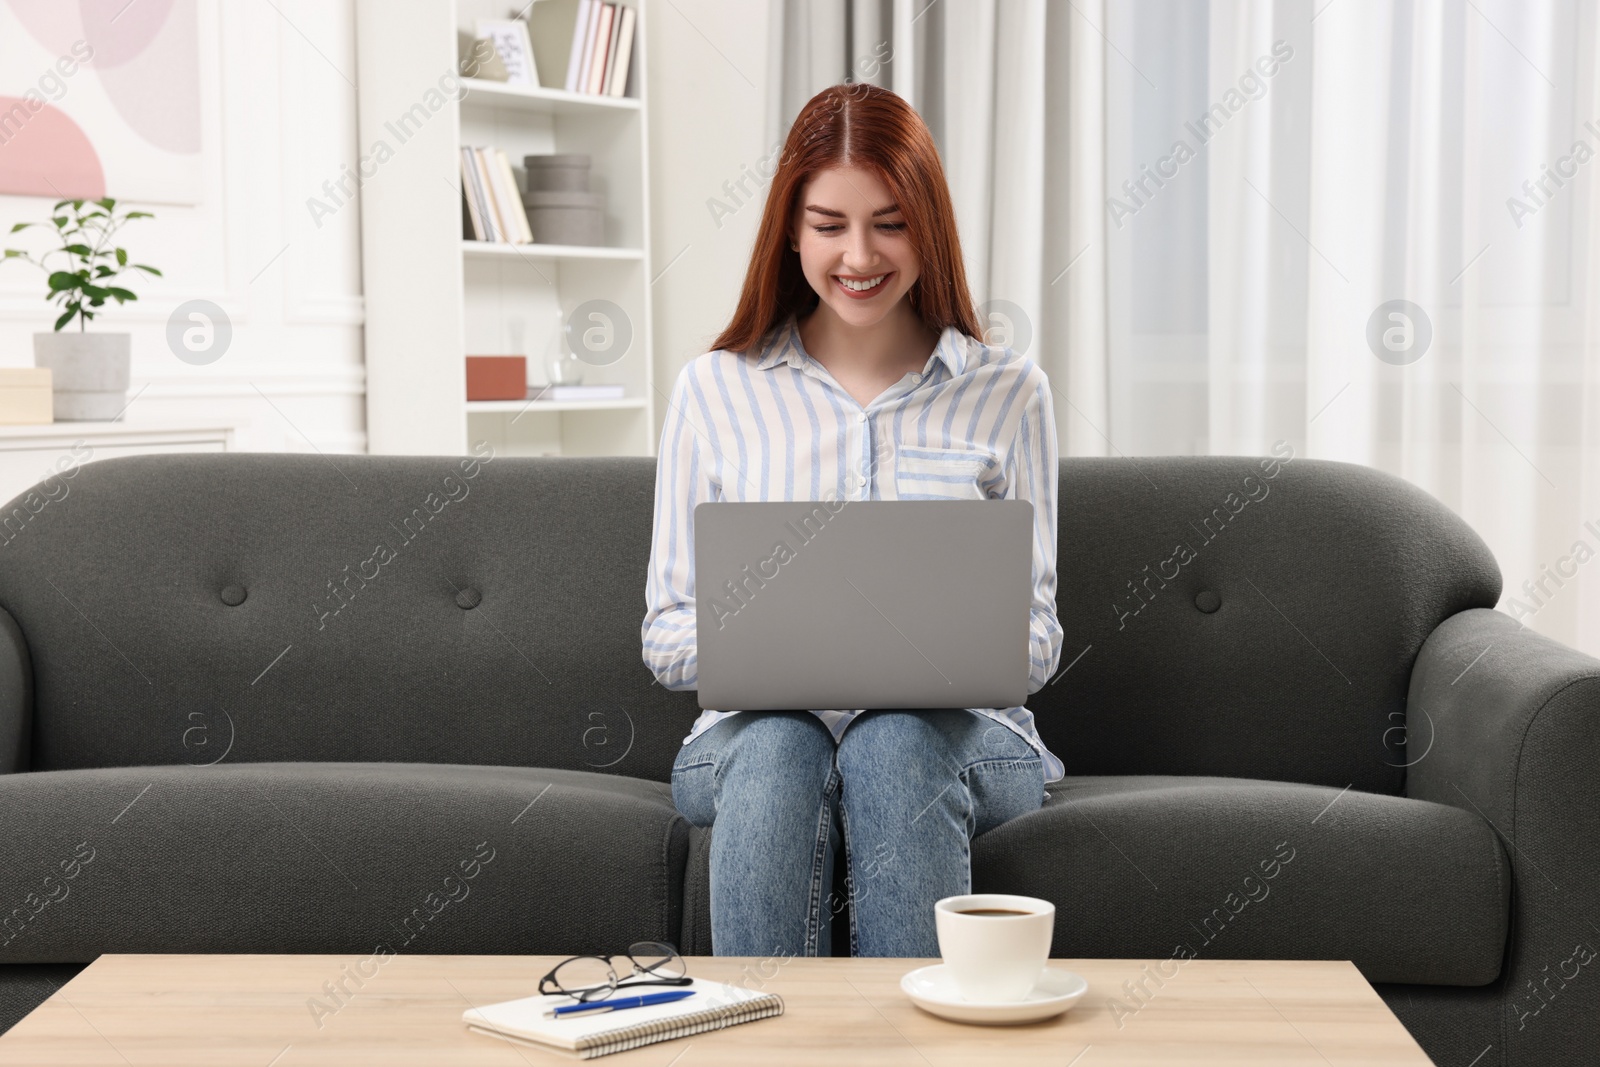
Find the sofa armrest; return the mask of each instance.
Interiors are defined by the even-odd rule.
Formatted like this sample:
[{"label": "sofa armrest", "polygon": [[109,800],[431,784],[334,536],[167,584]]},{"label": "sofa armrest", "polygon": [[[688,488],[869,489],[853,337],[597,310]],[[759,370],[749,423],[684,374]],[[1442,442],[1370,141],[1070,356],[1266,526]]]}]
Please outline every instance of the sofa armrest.
[{"label": "sofa armrest", "polygon": [[1556,1062],[1595,1036],[1595,987],[1600,981],[1600,741],[1600,660],[1529,630],[1508,615],[1491,609],[1469,609],[1444,620],[1426,640],[1413,667],[1408,694],[1406,795],[1474,811],[1493,826],[1506,845],[1513,876],[1511,931],[1503,972],[1502,1043],[1509,1063]]},{"label": "sofa armrest", "polygon": [[[1543,819],[1566,820],[1600,815],[1592,799],[1600,788],[1600,660],[1525,628],[1508,615],[1491,609],[1469,609],[1444,620],[1426,640],[1414,664],[1408,692],[1406,795],[1477,811],[1505,835],[1517,839],[1519,829],[1534,830]],[[1558,804],[1562,796],[1584,800],[1575,807]]]},{"label": "sofa armrest", "polygon": [[33,692],[30,656],[26,641],[18,624],[9,612],[0,607],[0,773],[11,773],[28,770],[33,709]]}]

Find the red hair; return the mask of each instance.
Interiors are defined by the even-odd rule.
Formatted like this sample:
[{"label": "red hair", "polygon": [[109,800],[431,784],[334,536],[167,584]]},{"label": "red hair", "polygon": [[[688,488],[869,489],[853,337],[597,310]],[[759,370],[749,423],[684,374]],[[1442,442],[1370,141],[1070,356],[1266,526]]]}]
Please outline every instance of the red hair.
[{"label": "red hair", "polygon": [[966,281],[953,207],[938,150],[921,116],[898,94],[869,83],[834,84],[815,95],[803,108],[790,129],[770,187],[734,318],[711,345],[713,350],[754,352],[763,338],[790,315],[808,314],[821,300],[802,273],[799,253],[789,246],[788,229],[804,185],[818,171],[833,167],[856,167],[874,172],[891,192],[907,223],[905,232],[920,261],[918,278],[906,294],[912,308],[926,325],[939,330],[953,324],[973,338],[983,334]]}]

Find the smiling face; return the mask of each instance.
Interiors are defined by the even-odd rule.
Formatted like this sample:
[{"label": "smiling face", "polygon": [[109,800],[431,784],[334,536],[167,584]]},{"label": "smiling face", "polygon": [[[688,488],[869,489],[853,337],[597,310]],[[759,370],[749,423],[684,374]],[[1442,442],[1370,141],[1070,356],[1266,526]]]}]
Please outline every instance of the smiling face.
[{"label": "smiling face", "polygon": [[919,260],[905,232],[905,220],[888,189],[872,172],[852,167],[823,169],[811,177],[802,188],[792,226],[805,277],[820,298],[843,322],[864,327],[877,323],[892,312],[919,277]]}]

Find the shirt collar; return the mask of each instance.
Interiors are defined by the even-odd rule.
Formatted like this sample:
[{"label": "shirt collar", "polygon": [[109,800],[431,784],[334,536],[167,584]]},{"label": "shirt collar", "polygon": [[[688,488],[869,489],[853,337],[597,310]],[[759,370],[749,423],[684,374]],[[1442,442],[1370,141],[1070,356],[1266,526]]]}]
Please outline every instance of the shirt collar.
[{"label": "shirt collar", "polygon": [[[769,337],[765,352],[755,365],[757,370],[769,369],[781,363],[786,363],[798,369],[807,361],[799,335],[796,316],[790,315]],[[958,326],[951,325],[944,328],[933,353],[934,358],[943,362],[952,377],[958,377],[965,368],[967,356],[967,339]]]}]

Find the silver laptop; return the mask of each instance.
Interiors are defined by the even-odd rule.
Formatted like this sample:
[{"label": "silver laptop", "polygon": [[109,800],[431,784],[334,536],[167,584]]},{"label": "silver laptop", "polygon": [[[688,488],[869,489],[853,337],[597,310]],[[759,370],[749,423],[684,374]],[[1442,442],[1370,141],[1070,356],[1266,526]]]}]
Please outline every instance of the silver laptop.
[{"label": "silver laptop", "polygon": [[1033,505],[1025,500],[826,501],[708,502],[694,508],[698,692],[701,708],[726,710],[1014,707],[1027,697]]}]

